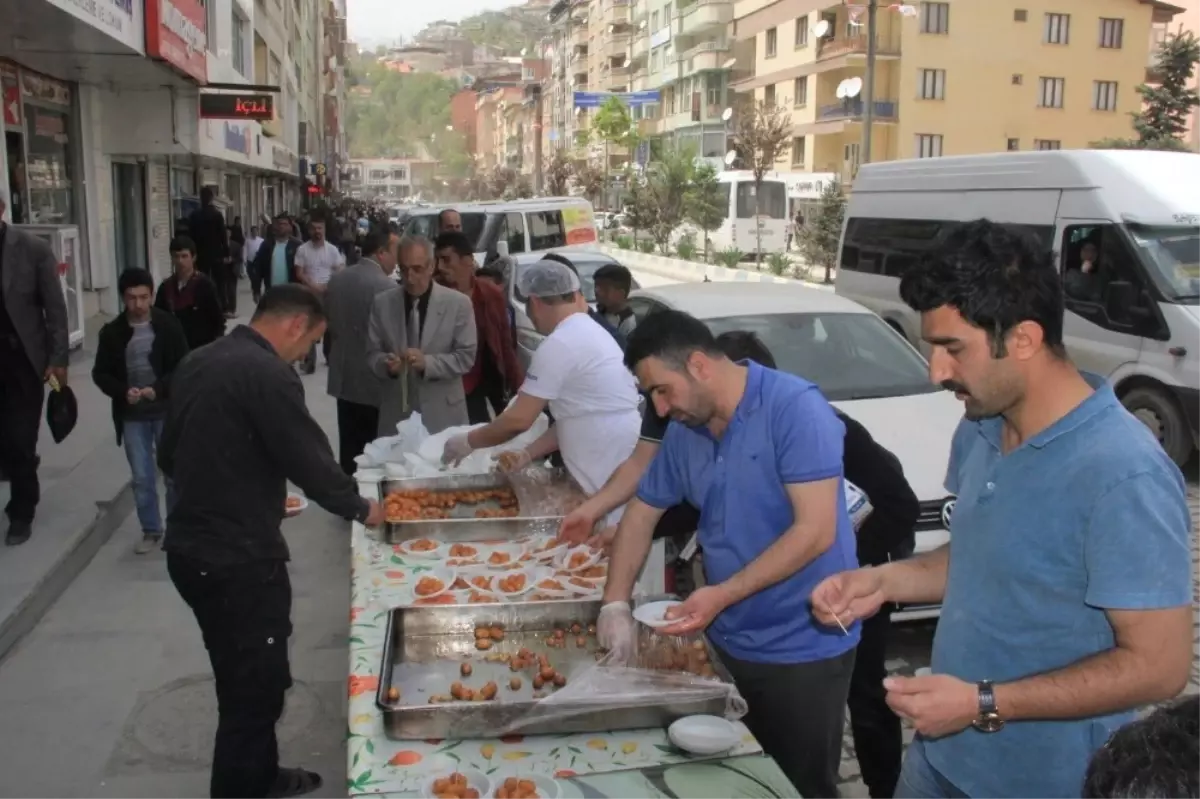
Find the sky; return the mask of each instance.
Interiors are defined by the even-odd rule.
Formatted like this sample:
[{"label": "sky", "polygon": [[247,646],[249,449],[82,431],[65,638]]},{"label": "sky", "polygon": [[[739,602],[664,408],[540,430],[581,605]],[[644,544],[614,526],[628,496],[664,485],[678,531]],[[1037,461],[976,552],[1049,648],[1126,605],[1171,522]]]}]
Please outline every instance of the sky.
[{"label": "sky", "polygon": [[399,36],[411,37],[424,28],[427,24],[440,19],[455,21],[484,10],[495,10],[519,4],[522,0],[347,0],[348,29],[351,39],[359,44],[388,42]]}]

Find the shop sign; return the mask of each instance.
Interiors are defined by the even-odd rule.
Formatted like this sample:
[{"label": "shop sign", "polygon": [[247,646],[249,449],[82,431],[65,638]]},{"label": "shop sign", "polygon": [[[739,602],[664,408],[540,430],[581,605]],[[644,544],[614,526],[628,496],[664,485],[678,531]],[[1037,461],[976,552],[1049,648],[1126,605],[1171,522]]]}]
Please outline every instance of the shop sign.
[{"label": "shop sign", "polygon": [[277,170],[291,172],[295,172],[298,167],[298,161],[297,157],[285,148],[275,145],[272,151],[272,161],[273,165]]},{"label": "shop sign", "polygon": [[22,123],[19,76],[15,69],[5,64],[0,64],[0,105],[2,105],[2,118],[4,127],[20,127]]},{"label": "shop sign", "polygon": [[205,9],[199,0],[146,0],[146,53],[149,57],[165,61],[202,84],[207,83],[207,62],[206,58],[207,40],[207,17]]},{"label": "shop sign", "polygon": [[251,131],[248,125],[244,127],[226,122],[224,126],[224,145],[227,150],[240,153],[248,157],[251,155],[252,146],[251,139]]},{"label": "shop sign", "polygon": [[141,3],[134,4],[134,0],[50,0],[51,4],[117,40],[135,51],[142,52],[142,35],[134,17],[140,10]]},{"label": "shop sign", "polygon": [[200,115],[201,119],[268,120],[274,118],[274,97],[269,94],[200,94]]},{"label": "shop sign", "polygon": [[28,101],[64,106],[70,106],[70,90],[68,85],[60,81],[27,71],[21,71],[22,96]]}]

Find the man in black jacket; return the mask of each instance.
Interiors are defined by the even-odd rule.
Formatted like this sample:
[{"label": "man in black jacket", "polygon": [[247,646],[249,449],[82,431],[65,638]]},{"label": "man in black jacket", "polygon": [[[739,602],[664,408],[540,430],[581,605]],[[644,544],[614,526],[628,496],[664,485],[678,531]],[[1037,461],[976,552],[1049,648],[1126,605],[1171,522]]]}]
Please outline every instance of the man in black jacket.
[{"label": "man in black jacket", "polygon": [[[158,496],[155,452],[160,441],[166,413],[170,377],[188,352],[188,344],[180,323],[168,312],[152,307],[153,279],[148,270],[130,269],[120,274],[118,286],[126,310],[101,328],[92,375],[94,382],[112,400],[112,414],[118,444],[123,444],[131,470],[135,503],[144,538],[135,547],[136,554],[145,554],[160,546],[164,530]],[[168,512],[173,502],[173,487],[169,478],[166,482]]]},{"label": "man in black jacket", "polygon": [[[295,263],[296,252],[303,242],[292,235],[292,223],[286,215],[282,214],[275,218],[272,227],[272,235],[263,242],[256,255],[253,266],[256,274],[264,289],[269,289],[273,286],[300,282],[296,272]],[[276,248],[283,248],[282,253],[276,256]]]},{"label": "man in black jacket", "polygon": [[197,254],[197,268],[222,286],[223,269],[230,257],[228,231],[223,214],[214,204],[215,194],[213,188],[205,185],[200,192],[201,207],[190,215],[188,221],[189,236],[195,243]]},{"label": "man in black jacket", "polygon": [[182,326],[189,348],[193,350],[212,342],[225,333],[226,321],[215,285],[209,277],[196,269],[196,251],[194,242],[187,236],[178,236],[171,241],[169,246],[174,274],[159,286],[155,303],[155,307],[174,315]]},{"label": "man in black jacket", "polygon": [[361,497],[355,481],[342,471],[321,428],[308,412],[301,380],[290,367],[326,330],[322,301],[304,286],[286,285],[272,288],[262,298],[249,326],[241,326],[210,346],[189,355],[176,372],[158,460],[164,472],[174,480],[179,496],[169,515],[165,545],[169,576],[197,618],[214,672],[219,716],[210,787],[212,797],[296,796],[317,789],[321,777],[302,769],[280,769],[275,729],[291,679],[288,657],[291,593],[287,567],[290,552],[279,528],[285,514],[287,481],[293,482],[319,505],[338,516],[374,526],[384,521],[379,503]]}]

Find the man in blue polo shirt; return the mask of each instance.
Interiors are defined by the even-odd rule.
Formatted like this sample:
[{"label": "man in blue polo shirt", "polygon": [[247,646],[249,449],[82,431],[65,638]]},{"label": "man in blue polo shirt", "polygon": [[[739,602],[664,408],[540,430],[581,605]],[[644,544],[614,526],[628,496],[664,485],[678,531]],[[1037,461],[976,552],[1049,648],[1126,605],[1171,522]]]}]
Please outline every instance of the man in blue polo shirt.
[{"label": "man in blue polo shirt", "polygon": [[1142,423],[1125,410],[1102,377],[1080,373],[1068,359],[1063,340],[1063,294],[1053,255],[1027,237],[982,220],[964,225],[902,278],[900,296],[922,316],[922,337],[931,345],[930,376],[965,402],[966,415],[952,441],[946,488],[958,497],[951,522],[951,544],[927,555],[833,576],[814,590],[811,603],[818,619],[845,623],[870,616],[885,602],[944,603],[933,646],[931,676],[885,679],[889,706],[912,722],[918,734],[906,753],[896,797],[1079,797],[1090,756],[1139,706],[1171,698],[1187,684],[1192,658],[1190,523],[1183,477]]},{"label": "man in blue polo shirt", "polygon": [[625,512],[616,536],[598,629],[602,644],[619,660],[633,656],[634,626],[628,600],[648,552],[655,525],[666,509],[686,501],[701,509],[699,540],[703,550],[707,585],[691,593],[663,634],[707,633],[749,707],[746,724],[803,796],[836,797],[845,709],[860,626],[821,626],[808,613],[807,596],[821,579],[856,565],[854,531],[845,507],[843,483],[843,425],[815,386],[798,377],[726,358],[706,324],[682,312],[660,311],[642,320],[629,339],[625,359],[660,414],[672,419],[660,449]]}]

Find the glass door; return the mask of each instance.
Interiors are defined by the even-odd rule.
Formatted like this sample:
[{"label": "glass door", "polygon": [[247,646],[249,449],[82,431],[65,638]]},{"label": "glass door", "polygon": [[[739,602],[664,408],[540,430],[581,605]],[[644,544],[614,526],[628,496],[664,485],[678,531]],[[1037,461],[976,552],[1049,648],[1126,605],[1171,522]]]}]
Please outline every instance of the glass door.
[{"label": "glass door", "polygon": [[138,163],[118,163],[113,164],[114,225],[115,263],[117,275],[128,269],[147,268],[147,253],[145,195],[145,165]]}]

